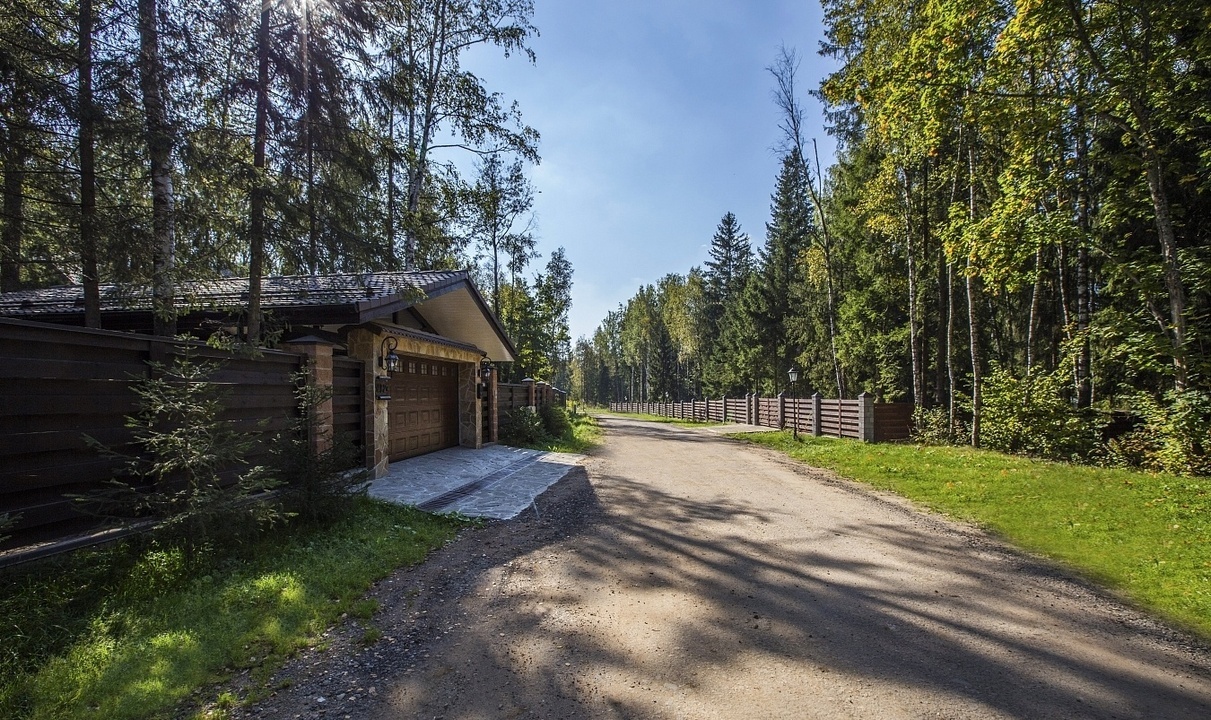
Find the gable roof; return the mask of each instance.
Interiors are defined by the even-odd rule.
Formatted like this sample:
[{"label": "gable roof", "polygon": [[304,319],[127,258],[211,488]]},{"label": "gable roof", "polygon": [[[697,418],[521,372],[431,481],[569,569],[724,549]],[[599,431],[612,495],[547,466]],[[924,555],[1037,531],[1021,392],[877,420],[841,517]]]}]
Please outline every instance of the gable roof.
[{"label": "gable roof", "polygon": [[[390,317],[397,312],[415,307],[440,335],[481,348],[494,361],[512,361],[516,354],[513,345],[465,271],[396,271],[267,277],[262,280],[262,308],[295,324],[354,325]],[[83,324],[84,296],[81,284],[0,294],[0,316],[52,322]],[[182,282],[176,287],[175,304],[182,318],[214,318],[240,312],[247,305],[249,278],[224,278]],[[101,286],[101,309],[104,325],[123,329],[149,327],[152,301],[150,288],[106,284]]]}]

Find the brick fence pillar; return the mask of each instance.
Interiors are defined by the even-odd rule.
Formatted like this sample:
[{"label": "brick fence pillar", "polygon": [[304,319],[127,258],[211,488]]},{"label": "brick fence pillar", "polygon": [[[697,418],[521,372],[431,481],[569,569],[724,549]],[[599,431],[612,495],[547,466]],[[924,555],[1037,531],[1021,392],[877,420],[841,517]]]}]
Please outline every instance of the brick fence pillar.
[{"label": "brick fence pillar", "polygon": [[817,437],[821,436],[822,432],[821,426],[822,420],[822,396],[818,391],[813,394],[811,399],[812,403],[812,435]]},{"label": "brick fence pillar", "polygon": [[311,416],[308,420],[309,445],[314,456],[331,450],[333,434],[333,407],[332,398],[333,376],[333,343],[311,335],[284,343],[288,351],[303,356],[307,374],[307,383],[313,394],[314,406],[310,408]]},{"label": "brick fence pillar", "polygon": [[523,378],[522,383],[526,388],[527,398],[526,404],[528,407],[535,408],[537,404],[535,380],[532,378],[526,377],[528,378]]},{"label": "brick fence pillar", "polygon": [[874,428],[875,424],[874,411],[874,396],[866,392],[862,392],[858,397],[859,404],[858,408],[859,412],[859,426],[860,440],[864,442],[874,442]]},{"label": "brick fence pillar", "polygon": [[489,415],[489,435],[488,442],[494,443],[499,441],[499,402],[498,369],[492,365],[489,383],[489,400],[490,404]]},{"label": "brick fence pillar", "polygon": [[376,380],[386,381],[386,371],[379,369],[380,335],[365,328],[355,328],[349,332],[346,345],[349,356],[361,360],[363,364],[363,415],[365,466],[376,479],[386,474],[389,459],[388,399],[380,398],[376,388]]},{"label": "brick fence pillar", "polygon": [[785,430],[785,393],[779,393],[777,397],[777,422],[776,427],[780,430]]}]

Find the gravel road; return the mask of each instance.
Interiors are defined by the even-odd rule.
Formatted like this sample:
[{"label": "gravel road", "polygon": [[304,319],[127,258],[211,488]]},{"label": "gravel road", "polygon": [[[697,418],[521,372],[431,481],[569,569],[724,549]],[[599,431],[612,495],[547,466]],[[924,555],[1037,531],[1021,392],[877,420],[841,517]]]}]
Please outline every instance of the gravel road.
[{"label": "gravel road", "polygon": [[371,591],[383,608],[370,622],[383,636],[366,646],[365,627],[352,620],[331,632],[325,649],[303,653],[279,673],[280,691],[234,716],[282,718],[1115,718],[1211,718],[1211,653],[1197,642],[1117,602],[1109,595],[968,527],[914,510],[909,504],[709,432],[605,416],[605,444],[520,518],[468,532],[417,568],[400,572]]}]

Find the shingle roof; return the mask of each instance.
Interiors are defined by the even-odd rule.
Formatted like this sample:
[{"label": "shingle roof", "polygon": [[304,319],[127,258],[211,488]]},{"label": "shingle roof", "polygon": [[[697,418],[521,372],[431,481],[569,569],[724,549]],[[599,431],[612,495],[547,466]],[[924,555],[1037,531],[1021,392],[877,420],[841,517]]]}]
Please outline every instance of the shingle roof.
[{"label": "shingle roof", "polygon": [[[262,307],[266,309],[353,305],[419,290],[428,294],[468,278],[467,271],[398,271],[388,272],[268,277],[262,280]],[[71,285],[0,294],[0,316],[36,318],[41,315],[82,313],[84,305],[83,286]],[[223,279],[182,282],[176,288],[176,305],[183,309],[238,309],[248,301],[248,278],[227,278]],[[146,311],[151,309],[151,290],[147,288],[106,284],[101,286],[101,312]]]}]

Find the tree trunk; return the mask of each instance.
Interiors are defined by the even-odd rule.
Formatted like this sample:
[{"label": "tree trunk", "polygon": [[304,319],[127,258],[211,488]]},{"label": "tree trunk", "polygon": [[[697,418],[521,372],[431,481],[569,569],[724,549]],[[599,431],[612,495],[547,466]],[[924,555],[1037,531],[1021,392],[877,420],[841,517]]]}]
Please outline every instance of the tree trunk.
[{"label": "tree trunk", "polygon": [[1028,378],[1032,373],[1035,362],[1034,350],[1036,329],[1038,322],[1038,316],[1041,299],[1043,280],[1043,249],[1041,245],[1035,251],[1035,280],[1033,286],[1029,311],[1026,344],[1026,374]]},{"label": "tree trunk", "polygon": [[934,379],[935,391],[934,396],[938,405],[949,406],[952,386],[948,386],[950,338],[949,316],[951,312],[951,296],[950,281],[943,244],[939,243],[937,247],[937,318],[935,340],[935,375]]},{"label": "tree trunk", "polygon": [[261,293],[266,237],[267,170],[266,161],[269,103],[269,58],[271,7],[269,0],[263,0],[257,36],[258,75],[256,101],[254,136],[254,176],[250,200],[250,253],[247,340],[250,345],[259,345],[262,333],[261,310]]},{"label": "tree trunk", "polygon": [[957,409],[955,400],[956,370],[954,359],[955,310],[954,295],[954,263],[948,263],[946,269],[947,318],[946,323],[946,361],[947,383],[948,421],[947,438],[953,438],[957,424]]},{"label": "tree trunk", "polygon": [[[388,96],[389,106],[387,132],[386,164],[387,176],[387,218],[386,231],[387,267],[392,270],[398,269],[398,257],[396,249],[396,186],[395,173],[396,153],[395,148],[396,126],[396,102],[394,90]],[[394,55],[392,56],[391,75],[393,86],[395,81],[396,68]]]},{"label": "tree trunk", "polygon": [[1169,301],[1170,317],[1169,337],[1173,351],[1174,389],[1183,392],[1188,386],[1188,370],[1186,354],[1186,295],[1180,273],[1177,244],[1170,206],[1164,181],[1161,159],[1156,148],[1147,147],[1144,152],[1148,185],[1155,211],[1155,222],[1161,247],[1164,271],[1164,279]]},{"label": "tree trunk", "polygon": [[430,45],[426,50],[428,54],[424,88],[424,114],[420,124],[419,137],[412,138],[416,144],[410,148],[412,165],[409,169],[407,220],[405,231],[405,268],[416,269],[420,224],[420,209],[434,122],[434,113],[439,83],[446,59],[446,40],[447,0],[437,0],[434,16],[434,31]]},{"label": "tree trunk", "polygon": [[315,106],[314,95],[314,64],[311,58],[311,6],[309,2],[304,12],[304,31],[301,41],[304,66],[303,85],[304,119],[303,125],[304,145],[306,154],[308,233],[308,271],[313,275],[319,272],[319,239],[315,193],[315,168],[314,157],[315,153],[313,131]]},{"label": "tree trunk", "polygon": [[175,264],[175,198],[170,166],[173,141],[165,107],[166,85],[159,41],[157,0],[138,0],[138,17],[140,40],[140,85],[144,109],[152,189],[154,238],[152,278],[153,308],[153,329],[155,335],[172,337],[176,332],[173,273]]},{"label": "tree trunk", "polygon": [[[970,439],[972,446],[978,448],[980,444],[980,433],[982,406],[982,357],[978,315],[978,296],[977,280],[972,261],[972,254],[969,249],[966,265],[966,284],[969,318],[968,316],[971,361],[972,365],[972,422]],[[969,188],[969,220],[974,223],[976,212],[975,187],[975,148],[971,145],[968,149]]]},{"label": "tree trunk", "polygon": [[79,114],[78,145],[80,169],[80,255],[85,308],[85,323],[87,327],[101,328],[96,207],[95,145],[96,111],[93,98],[92,38],[95,19],[92,0],[80,0],[78,31],[78,109]]},{"label": "tree trunk", "polygon": [[1091,232],[1091,207],[1088,170],[1088,145],[1084,111],[1079,109],[1077,118],[1078,130],[1077,143],[1078,189],[1077,208],[1080,237],[1077,252],[1076,285],[1077,301],[1077,330],[1080,346],[1076,360],[1077,407],[1087,408],[1092,405],[1091,358],[1091,346],[1087,331],[1091,322],[1090,261],[1088,246]]},{"label": "tree trunk", "polygon": [[912,219],[911,194],[912,190],[907,168],[904,168],[905,233],[906,243],[908,294],[908,309],[912,395],[914,406],[923,407],[924,390],[923,386],[924,374],[922,366],[923,361],[920,340],[921,332],[919,320],[918,289],[915,234]]},{"label": "tree trunk", "polygon": [[26,163],[30,154],[25,133],[28,122],[28,107],[24,93],[18,89],[13,94],[11,113],[6,117],[7,133],[3,161],[3,214],[4,220],[3,235],[0,239],[0,292],[10,292],[21,288],[21,278],[22,241],[24,230],[24,198],[26,175]]}]

